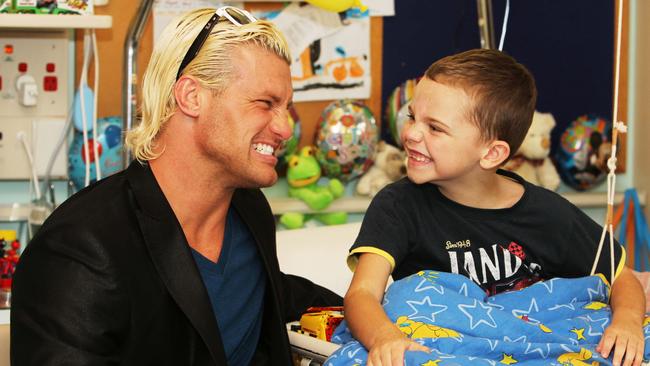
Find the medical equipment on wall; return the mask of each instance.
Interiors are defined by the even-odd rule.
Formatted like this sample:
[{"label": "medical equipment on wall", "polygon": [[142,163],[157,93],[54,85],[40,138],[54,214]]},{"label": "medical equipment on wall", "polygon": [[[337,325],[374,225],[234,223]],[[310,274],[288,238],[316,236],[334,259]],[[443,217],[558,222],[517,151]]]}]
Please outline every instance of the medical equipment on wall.
[{"label": "medical equipment on wall", "polygon": [[[0,11],[0,88],[0,180],[29,180],[29,203],[8,203],[12,206],[9,216],[0,217],[2,221],[19,222],[22,231],[23,223],[28,223],[29,237],[45,220],[55,205],[53,180],[68,179],[68,166],[65,152],[71,136],[74,112],[73,105],[74,35],[71,29],[89,29],[84,31],[84,54],[83,81],[88,80],[88,66],[95,52],[95,82],[99,74],[96,43],[93,28],[110,28],[113,19],[107,15],[92,15],[94,2],[90,0],[78,1],[55,0],[47,9],[43,7],[44,2],[32,4],[28,1],[22,2],[20,11],[16,10],[17,3]],[[83,118],[81,112],[76,113],[82,130],[85,119],[86,139],[91,139],[93,122],[96,118],[96,94],[89,94],[87,86],[85,95],[78,94],[76,108],[89,110]],[[66,11],[70,12],[74,8],[77,15],[54,15]],[[30,4],[34,7],[33,11],[27,8]],[[99,169],[102,177],[105,169]]]}]

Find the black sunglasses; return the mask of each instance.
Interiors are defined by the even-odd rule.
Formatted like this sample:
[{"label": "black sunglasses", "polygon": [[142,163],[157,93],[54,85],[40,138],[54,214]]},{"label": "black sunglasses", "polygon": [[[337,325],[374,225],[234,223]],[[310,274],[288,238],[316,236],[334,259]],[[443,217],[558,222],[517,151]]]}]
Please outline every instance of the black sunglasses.
[{"label": "black sunglasses", "polygon": [[231,6],[225,6],[217,9],[214,14],[199,33],[191,45],[184,57],[177,73],[176,80],[178,80],[186,66],[194,59],[207,39],[211,31],[221,18],[227,18],[233,25],[240,26],[258,21],[257,19],[245,10]]}]

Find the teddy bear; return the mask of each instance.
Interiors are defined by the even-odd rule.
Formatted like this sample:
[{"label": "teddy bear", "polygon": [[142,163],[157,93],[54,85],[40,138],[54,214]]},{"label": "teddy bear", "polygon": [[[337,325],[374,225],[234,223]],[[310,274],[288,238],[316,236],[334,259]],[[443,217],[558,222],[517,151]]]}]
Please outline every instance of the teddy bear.
[{"label": "teddy bear", "polygon": [[538,185],[551,190],[555,190],[559,186],[560,180],[559,174],[549,156],[551,144],[550,139],[551,131],[556,126],[556,121],[551,113],[543,113],[535,111],[531,125],[520,147],[516,153],[506,164],[504,168],[518,174],[530,183]]},{"label": "teddy bear", "polygon": [[381,140],[377,146],[374,158],[374,163],[370,168],[360,179],[357,185],[356,190],[358,194],[366,196],[373,197],[386,185],[403,177],[406,173],[405,156],[403,151]]}]

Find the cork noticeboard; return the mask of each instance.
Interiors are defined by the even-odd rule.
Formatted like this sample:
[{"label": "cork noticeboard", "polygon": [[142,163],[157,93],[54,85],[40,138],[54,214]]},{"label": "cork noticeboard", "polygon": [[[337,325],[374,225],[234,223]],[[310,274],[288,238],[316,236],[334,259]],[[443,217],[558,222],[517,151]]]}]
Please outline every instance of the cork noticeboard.
[{"label": "cork noticeboard", "polygon": [[[122,85],[124,61],[124,42],[131,20],[135,16],[137,9],[130,0],[111,0],[107,6],[96,7],[96,14],[104,14],[113,16],[113,28],[96,31],[98,44],[100,63],[100,81],[98,113],[99,117],[122,115]],[[371,17],[371,93],[370,98],[364,101],[372,111],[379,127],[381,119],[382,108],[381,95],[383,19],[379,17]],[[332,100],[325,101],[301,102],[295,104],[295,108],[301,121],[302,130],[300,144],[302,146],[313,143],[318,119],[322,111]],[[153,22],[150,16],[140,42],[137,54],[137,73],[139,82],[143,74],[153,47]],[[83,57],[83,32],[79,31],[77,35],[77,65],[81,65]],[[92,84],[93,69],[88,75]],[[266,3],[262,5],[273,6]],[[77,81],[79,75],[77,70]]]}]

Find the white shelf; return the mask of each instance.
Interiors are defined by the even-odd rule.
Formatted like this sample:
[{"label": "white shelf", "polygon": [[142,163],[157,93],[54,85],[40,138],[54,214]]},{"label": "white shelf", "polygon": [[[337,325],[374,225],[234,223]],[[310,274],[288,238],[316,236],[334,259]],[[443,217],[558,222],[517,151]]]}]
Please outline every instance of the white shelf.
[{"label": "white shelf", "polygon": [[0,309],[0,325],[3,325],[10,324],[10,310],[8,309]]},{"label": "white shelf", "polygon": [[[366,211],[371,201],[368,197],[343,197],[336,200],[326,209],[318,212],[329,212],[344,211],[350,213],[362,213]],[[587,192],[577,193],[562,193],[561,195],[578,207],[583,208],[606,208],[606,193],[591,193]],[[313,212],[305,203],[297,199],[285,197],[268,197],[269,202],[273,213],[277,215],[289,212],[295,212],[306,213]],[[25,203],[0,204],[0,221],[11,222],[27,221],[31,209],[31,205]],[[638,195],[642,206],[646,207],[646,193],[642,191]],[[615,202],[618,203],[622,201],[624,194],[618,192],[615,196]]]},{"label": "white shelf", "polygon": [[[583,208],[605,208],[607,205],[607,193],[593,193],[587,192],[575,193],[561,193],[562,196],[578,207]],[[343,197],[336,200],[327,208],[318,212],[329,212],[344,211],[350,213],[362,213],[366,211],[371,201],[368,197]],[[274,214],[281,214],[289,212],[295,212],[306,213],[313,212],[305,203],[297,199],[284,197],[269,197],[268,199],[272,210]],[[639,192],[639,199],[642,206],[646,206],[646,196],[645,192]],[[615,203],[621,202],[625,193],[617,193],[615,196]]]},{"label": "white shelf", "polygon": [[29,29],[102,29],[110,28],[112,25],[112,17],[108,15],[59,15],[37,14],[0,14],[0,28]]},{"label": "white shelf", "polygon": [[31,210],[31,205],[26,203],[16,203],[12,204],[0,204],[0,221],[5,222],[16,222],[27,221],[29,214]]}]

